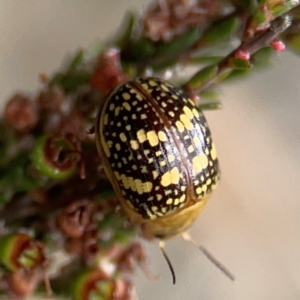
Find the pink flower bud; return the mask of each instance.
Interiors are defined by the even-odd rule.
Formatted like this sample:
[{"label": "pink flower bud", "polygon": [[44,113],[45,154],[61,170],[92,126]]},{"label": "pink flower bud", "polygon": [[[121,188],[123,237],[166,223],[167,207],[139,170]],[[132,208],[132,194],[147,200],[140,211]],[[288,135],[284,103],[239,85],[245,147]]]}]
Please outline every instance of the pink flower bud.
[{"label": "pink flower bud", "polygon": [[285,44],[281,41],[277,39],[274,39],[270,44],[271,47],[276,51],[281,52],[285,51]]},{"label": "pink flower bud", "polygon": [[250,59],[250,55],[249,51],[243,50],[237,50],[235,53],[235,57],[240,59],[248,61]]}]

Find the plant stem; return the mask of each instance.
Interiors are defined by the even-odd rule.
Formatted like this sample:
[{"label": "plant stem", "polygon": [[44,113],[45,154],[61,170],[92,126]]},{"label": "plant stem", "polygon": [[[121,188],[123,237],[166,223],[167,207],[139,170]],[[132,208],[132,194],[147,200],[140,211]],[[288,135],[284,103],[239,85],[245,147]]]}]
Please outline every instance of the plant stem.
[{"label": "plant stem", "polygon": [[[291,25],[291,21],[289,15],[285,14],[285,15],[279,17],[270,23],[270,26],[264,31],[257,35],[242,42],[240,46],[227,55],[224,59],[219,62],[216,66],[217,71],[215,73],[208,81],[203,82],[196,87],[193,87],[193,92],[197,94],[208,87],[214,84],[218,79],[221,75],[230,70],[232,70],[232,66],[230,64],[230,60],[235,57],[238,51],[243,51],[248,52],[250,56],[262,48],[268,46],[272,40],[274,40],[278,35],[284,31]],[[190,80],[182,86],[188,91],[191,91]]]}]

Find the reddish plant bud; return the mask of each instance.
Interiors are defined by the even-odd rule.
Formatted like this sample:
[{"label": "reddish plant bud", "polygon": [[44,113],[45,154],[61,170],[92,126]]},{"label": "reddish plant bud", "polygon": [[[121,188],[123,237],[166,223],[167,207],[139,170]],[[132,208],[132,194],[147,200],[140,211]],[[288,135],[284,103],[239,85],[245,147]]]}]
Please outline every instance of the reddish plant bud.
[{"label": "reddish plant bud", "polygon": [[38,113],[35,104],[29,99],[19,94],[15,94],[7,103],[5,107],[4,113],[4,117],[7,122],[16,130],[22,132],[26,132],[32,129],[36,125],[38,118]]},{"label": "reddish plant bud", "polygon": [[83,200],[84,201],[78,201],[71,204],[64,208],[60,215],[58,216],[57,221],[57,225],[61,232],[67,237],[74,238],[78,238],[82,237],[87,227],[90,222],[91,214],[92,214],[93,204]]},{"label": "reddish plant bud", "polygon": [[75,254],[81,257],[84,261],[89,262],[93,261],[96,255],[99,251],[98,242],[98,232],[96,227],[97,226],[91,223],[85,228],[85,230],[83,234],[80,238],[72,238],[68,239],[65,247],[68,252],[71,253]]},{"label": "reddish plant bud", "polygon": [[243,50],[237,50],[235,53],[235,57],[240,59],[248,61],[250,59],[250,55],[249,51]]},{"label": "reddish plant bud", "polygon": [[84,119],[78,114],[73,113],[69,116],[63,120],[60,126],[59,130],[60,134],[66,136],[69,140],[75,144],[79,144],[79,142],[84,140],[86,137],[86,127],[84,121]]},{"label": "reddish plant bud", "polygon": [[38,104],[40,108],[40,109],[49,111],[54,112],[58,112],[62,109],[62,105],[66,99],[66,97],[61,89],[57,88],[54,88],[54,89],[43,91],[42,90],[37,99]]},{"label": "reddish plant bud", "polygon": [[87,269],[79,273],[75,279],[72,286],[72,292],[73,296],[72,299],[76,300],[99,299],[114,299],[119,300],[114,296],[116,291],[116,283],[114,279],[109,278],[106,273],[99,269]]},{"label": "reddish plant bud", "polygon": [[275,51],[280,52],[284,52],[286,47],[284,43],[281,41],[277,39],[274,39],[270,44],[270,45]]},{"label": "reddish plant bud", "polygon": [[99,61],[91,80],[91,85],[102,92],[102,93],[106,95],[121,83],[129,79],[127,75],[122,72],[120,61],[120,55],[118,49],[109,49],[104,51],[100,57]]},{"label": "reddish plant bud", "polygon": [[21,269],[28,270],[32,270],[38,267],[43,267],[46,262],[46,258],[44,252],[44,244],[38,241],[33,240],[32,237],[27,234],[23,233],[13,233],[1,237],[0,242],[0,261],[8,270],[12,271],[16,271]]},{"label": "reddish plant bud", "polygon": [[102,58],[103,62],[110,63],[116,66],[119,66],[120,68],[120,51],[118,49],[114,48],[109,48],[111,49],[108,49],[102,53]]},{"label": "reddish plant bud", "polygon": [[140,266],[144,266],[143,265],[146,261],[146,257],[145,250],[141,244],[137,242],[132,242],[129,246],[119,253],[115,259],[118,266],[118,269],[123,272],[128,272],[130,273],[134,272],[135,267],[134,265],[136,264]]},{"label": "reddish plant bud", "polygon": [[38,171],[52,179],[64,179],[70,176],[74,173],[77,164],[81,159],[82,154],[78,149],[78,145],[73,143],[72,138],[64,137],[59,135],[51,136],[46,135],[41,137],[37,140],[34,148],[32,152],[32,160],[33,164]]},{"label": "reddish plant bud", "polygon": [[12,298],[13,299],[22,299],[32,294],[41,280],[42,276],[41,272],[36,270],[32,271],[18,270],[18,271],[5,275],[4,280],[6,284],[6,288],[8,293]]},{"label": "reddish plant bud", "polygon": [[129,300],[134,299],[134,287],[133,283],[127,280],[117,280],[116,283],[116,289],[114,295],[114,299],[119,300]]},{"label": "reddish plant bud", "polygon": [[194,90],[190,90],[190,92],[189,93],[192,99],[195,103],[198,103],[200,99],[200,97],[196,94]]}]

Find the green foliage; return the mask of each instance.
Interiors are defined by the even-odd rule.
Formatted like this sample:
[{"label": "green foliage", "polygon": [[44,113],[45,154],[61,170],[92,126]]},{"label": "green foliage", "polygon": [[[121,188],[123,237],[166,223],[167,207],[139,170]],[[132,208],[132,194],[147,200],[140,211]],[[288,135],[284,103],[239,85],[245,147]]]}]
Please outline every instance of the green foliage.
[{"label": "green foliage", "polygon": [[56,86],[60,86],[67,94],[74,92],[81,86],[88,83],[90,78],[90,73],[85,64],[84,57],[84,50],[79,50],[66,68],[65,72],[59,72],[54,75],[51,80],[49,84],[50,87]]},{"label": "green foliage", "polygon": [[198,87],[203,85],[207,83],[212,79],[213,79],[215,75],[216,75],[218,70],[217,66],[208,66],[196,73],[187,83],[187,84],[191,89],[195,89]]},{"label": "green foliage", "polygon": [[165,58],[175,57],[182,53],[193,45],[200,38],[201,34],[201,30],[197,27],[193,27],[189,29],[181,35],[180,35],[169,42],[159,43],[157,45],[157,49],[156,56],[161,57],[167,57]]},{"label": "green foliage", "polygon": [[203,42],[209,44],[218,43],[225,39],[226,39],[233,35],[236,30],[238,29],[239,23],[240,23],[238,18],[234,16],[227,18],[227,19],[216,22],[210,29],[205,32],[202,38]]}]

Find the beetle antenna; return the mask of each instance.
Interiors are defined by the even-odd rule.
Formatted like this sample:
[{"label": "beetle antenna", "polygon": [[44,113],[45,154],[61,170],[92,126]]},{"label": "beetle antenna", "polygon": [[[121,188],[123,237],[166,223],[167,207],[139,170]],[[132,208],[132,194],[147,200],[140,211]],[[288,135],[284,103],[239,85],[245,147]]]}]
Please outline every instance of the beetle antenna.
[{"label": "beetle antenna", "polygon": [[174,286],[176,282],[176,276],[172,265],[170,260],[165,251],[164,246],[164,241],[161,240],[159,243],[159,247],[167,263],[172,276],[173,284]]},{"label": "beetle antenna", "polygon": [[233,281],[235,280],[235,276],[222,264],[203,246],[196,242],[188,233],[185,232],[181,234],[184,240],[190,242],[196,246],[214,265],[224,274],[231,280]]}]

